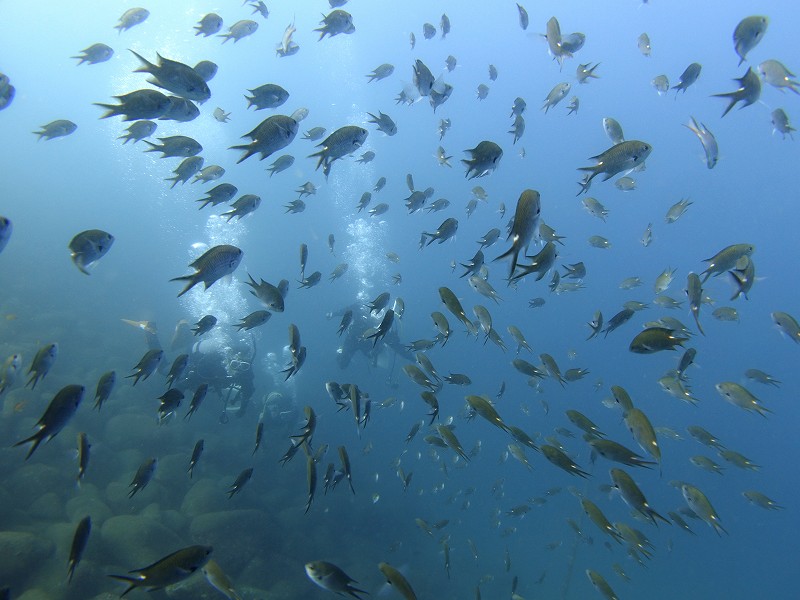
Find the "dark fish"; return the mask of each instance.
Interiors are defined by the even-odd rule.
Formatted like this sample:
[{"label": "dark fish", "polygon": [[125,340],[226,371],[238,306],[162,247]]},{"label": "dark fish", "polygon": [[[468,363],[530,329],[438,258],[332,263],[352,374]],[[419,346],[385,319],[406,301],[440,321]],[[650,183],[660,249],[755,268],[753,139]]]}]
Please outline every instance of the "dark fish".
[{"label": "dark fish", "polygon": [[698,78],[702,68],[700,64],[695,62],[690,64],[684,71],[679,78],[678,84],[672,87],[672,89],[677,89],[676,94],[681,91],[685,92]]},{"label": "dark fish", "polygon": [[144,140],[145,143],[151,147],[144,152],[162,152],[162,158],[177,157],[190,157],[199,154],[203,149],[202,145],[191,137],[178,135],[158,138],[161,144],[157,144]]},{"label": "dark fish", "polygon": [[250,479],[252,475],[253,468],[249,468],[242,471],[237,477],[227,492],[225,492],[229,494],[229,500],[234,495],[238,493],[241,489]]},{"label": "dark fish", "polygon": [[188,472],[191,479],[193,476],[193,471],[203,452],[204,448],[204,440],[200,438],[196,443],[193,449],[189,465]]},{"label": "dark fish", "polygon": [[237,164],[256,154],[260,154],[262,160],[289,145],[295,138],[299,127],[296,119],[283,115],[274,115],[264,120],[253,130],[241,137],[248,137],[253,141],[248,144],[231,146],[230,149],[245,150],[244,154],[237,160]]},{"label": "dark fish", "polygon": [[26,460],[34,453],[42,441],[49,441],[61,431],[74,415],[84,395],[85,390],[84,386],[71,384],[64,387],[56,394],[35,426],[39,428],[35,434],[15,444],[15,447],[29,442],[33,443],[27,455]]},{"label": "dark fish", "polygon": [[316,463],[310,454],[307,458],[307,474],[308,496],[307,503],[305,509],[305,513],[308,513],[313,502],[314,497],[317,484],[317,478]]},{"label": "dark fish", "polygon": [[29,377],[26,386],[31,385],[31,390],[35,389],[36,385],[40,379],[44,379],[52,367],[58,355],[58,343],[52,343],[44,346],[38,350],[28,371]]},{"label": "dark fish", "polygon": [[102,230],[95,229],[82,232],[73,237],[68,246],[71,254],[72,261],[79,270],[86,275],[90,274],[87,268],[104,256],[109,251],[115,240],[114,236]]},{"label": "dark fish", "polygon": [[131,498],[138,492],[146,487],[153,478],[158,462],[156,458],[149,458],[142,463],[137,470],[129,486],[131,488],[127,497]]},{"label": "dark fish", "polygon": [[194,414],[201,404],[207,393],[209,385],[206,383],[202,383],[204,384],[199,385],[195,391],[192,399],[190,403],[189,409],[184,419],[190,419],[193,414]]},{"label": "dark fish", "polygon": [[368,135],[367,130],[357,126],[347,125],[336,130],[318,145],[321,149],[317,152],[309,156],[309,158],[318,157],[317,170],[321,165],[326,178],[329,175],[332,163],[341,158],[358,150],[364,143]]},{"label": "dark fish", "polygon": [[79,523],[76,528],[72,541],[68,563],[68,584],[73,579],[74,572],[82,557],[88,541],[91,530],[91,520],[89,516],[85,516]]},{"label": "dark fish", "polygon": [[187,286],[177,295],[180,297],[200,282],[204,283],[205,289],[207,289],[224,276],[232,274],[241,262],[243,253],[239,248],[231,245],[219,245],[211,248],[189,265],[197,271],[193,274],[174,278],[169,281],[188,281]]},{"label": "dark fish", "polygon": [[254,105],[258,110],[269,108],[277,108],[286,102],[289,97],[289,92],[280,86],[275,84],[265,84],[256,88],[248,90],[253,96],[244,96],[248,103],[247,109]]},{"label": "dark fish", "polygon": [[740,85],[735,91],[726,93],[715,94],[711,95],[715,97],[728,98],[729,103],[722,115],[723,118],[738,102],[742,102],[740,109],[753,104],[759,99],[761,92],[761,81],[757,74],[752,68],[748,68],[748,70],[742,78],[734,79],[734,81],[738,81]]},{"label": "dark fish", "polygon": [[151,591],[159,590],[167,586],[183,581],[202,568],[208,561],[213,550],[211,546],[194,545],[179,550],[165,557],[146,567],[130,571],[135,577],[120,575],[109,575],[113,578],[128,583],[129,587],[120,595],[124,596],[132,590],[138,588],[147,588]]},{"label": "dark fish", "polygon": [[263,437],[264,423],[260,421],[257,425],[256,433],[255,442],[254,448],[252,454],[254,455],[258,450],[261,444],[262,438]]},{"label": "dark fish", "polygon": [[91,445],[90,444],[86,433],[81,432],[78,436],[78,442],[77,446],[78,452],[78,458],[79,468],[77,478],[78,483],[82,479],[88,466]]},{"label": "dark fish", "polygon": [[341,336],[344,331],[349,327],[352,322],[353,314],[352,310],[348,310],[343,314],[337,333]]},{"label": "dark fish", "polygon": [[378,341],[384,338],[391,328],[394,318],[395,312],[391,309],[386,311],[382,320],[376,331],[365,338],[369,339],[373,339],[373,348]]},{"label": "dark fish", "polygon": [[518,263],[519,254],[526,251],[531,240],[537,230],[541,209],[539,192],[527,189],[521,193],[517,203],[512,227],[509,236],[512,242],[511,248],[494,259],[494,262],[511,256],[512,260],[509,277],[513,276]]},{"label": "dark fish", "polygon": [[464,151],[472,156],[470,159],[461,159],[467,168],[466,175],[468,179],[483,177],[496,169],[503,154],[502,150],[496,143],[485,140],[478,144],[475,148]]},{"label": "dark fish", "polygon": [[94,405],[97,410],[99,410],[103,407],[103,403],[108,399],[112,392],[117,381],[117,375],[115,371],[109,371],[100,375],[100,379],[97,383],[97,389],[94,396]]},{"label": "dark fish", "polygon": [[151,349],[146,352],[134,368],[134,373],[130,375],[126,376],[126,378],[134,378],[133,386],[140,380],[145,380],[155,371],[164,355],[163,350],[159,349]]},{"label": "dark fish", "polygon": [[352,493],[355,494],[354,488],[352,482],[351,470],[349,458],[345,447],[341,445],[338,449],[339,455],[342,465],[342,471],[347,479],[351,489]]},{"label": "dark fish", "polygon": [[167,387],[171,388],[174,383],[181,378],[189,362],[189,356],[186,354],[181,354],[175,358],[169,371],[167,377]]},{"label": "dark fish", "polygon": [[350,584],[358,582],[349,576],[341,569],[332,563],[321,561],[313,561],[305,564],[305,570],[308,577],[318,586],[326,590],[334,592],[339,595],[343,595],[347,594],[359,600],[362,598],[357,593],[368,594],[368,592],[354,587]]},{"label": "dark fish", "polygon": [[355,32],[355,27],[353,23],[352,16],[344,10],[337,9],[328,14],[323,16],[322,27],[313,30],[320,32],[320,36],[319,40],[321,40],[327,35],[331,37],[340,34],[351,34]]},{"label": "dark fish", "polygon": [[179,390],[172,388],[167,390],[163,395],[157,398],[161,401],[158,411],[159,423],[163,423],[175,413],[184,397],[184,393]]},{"label": "dark fish", "polygon": [[119,100],[119,104],[113,105],[97,103],[94,104],[107,110],[100,118],[108,118],[113,116],[124,115],[123,121],[136,121],[144,119],[156,119],[162,116],[170,106],[170,100],[166,95],[156,90],[148,89],[142,89],[126,94],[113,97]]},{"label": "dark fish", "polygon": [[217,318],[212,315],[205,315],[197,322],[192,330],[195,336],[203,335],[209,331],[215,326],[217,322]]}]

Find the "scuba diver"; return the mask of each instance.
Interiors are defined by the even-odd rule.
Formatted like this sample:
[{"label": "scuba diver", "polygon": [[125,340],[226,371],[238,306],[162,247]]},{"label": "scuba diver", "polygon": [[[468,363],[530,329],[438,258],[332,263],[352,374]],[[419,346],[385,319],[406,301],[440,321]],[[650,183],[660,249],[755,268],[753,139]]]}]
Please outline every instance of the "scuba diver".
[{"label": "scuba diver", "polygon": [[244,415],[255,392],[255,375],[253,366],[257,353],[255,339],[251,337],[251,348],[241,340],[221,348],[207,348],[203,341],[194,344],[190,358],[190,365],[186,378],[187,385],[193,389],[204,383],[208,384],[210,390],[214,390],[223,402],[219,421],[224,424],[229,422],[229,415],[233,413],[240,418]]},{"label": "scuba diver", "polygon": [[355,303],[326,315],[330,319],[336,316],[340,316],[349,310],[353,316],[353,321],[343,334],[342,342],[337,350],[337,363],[340,369],[346,369],[355,355],[360,352],[366,357],[370,366],[389,369],[388,381],[392,381],[396,359],[398,355],[412,362],[415,360],[413,355],[401,342],[395,326],[375,345],[369,340],[363,338],[363,333],[369,328],[373,326],[373,321],[363,304]]}]

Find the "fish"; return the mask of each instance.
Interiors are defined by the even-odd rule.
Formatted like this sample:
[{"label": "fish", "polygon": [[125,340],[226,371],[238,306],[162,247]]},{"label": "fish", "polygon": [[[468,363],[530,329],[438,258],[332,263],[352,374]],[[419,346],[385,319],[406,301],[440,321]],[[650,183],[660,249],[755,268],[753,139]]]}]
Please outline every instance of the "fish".
[{"label": "fish", "polygon": [[657,76],[651,80],[651,85],[656,89],[657,93],[661,96],[666,94],[670,88],[670,84],[669,80],[667,76],[662,74]]},{"label": "fish", "polygon": [[597,63],[592,66],[591,63],[586,63],[584,64],[579,64],[576,70],[576,78],[580,84],[585,84],[589,82],[592,78],[600,78],[594,72],[601,63]]},{"label": "fish", "polygon": [[588,478],[589,474],[581,469],[569,456],[559,449],[554,446],[548,444],[540,445],[540,450],[548,461],[570,474],[579,476],[583,478]]},{"label": "fish", "polygon": [[342,471],[344,475],[347,479],[351,490],[355,496],[355,493],[352,481],[351,469],[349,457],[346,448],[343,446],[339,446],[338,451],[339,455],[342,466]]},{"label": "fish", "polygon": [[248,105],[248,109],[254,106],[256,110],[260,110],[270,108],[276,108],[284,104],[289,99],[289,92],[279,85],[269,83],[247,90],[253,95],[249,96],[245,95]]},{"label": "fish", "polygon": [[169,420],[175,413],[184,397],[183,391],[173,388],[172,388],[167,390],[164,394],[158,397],[160,401],[160,405],[158,409],[158,419],[160,424]]},{"label": "fish", "polygon": [[611,468],[610,473],[615,488],[620,491],[622,498],[630,508],[639,513],[655,525],[657,519],[669,524],[671,522],[661,515],[650,506],[641,490],[628,473],[621,469]]},{"label": "fish", "polygon": [[775,311],[771,313],[771,318],[781,332],[787,336],[788,338],[796,343],[800,343],[800,325],[795,318],[787,313],[780,311]]},{"label": "fish", "polygon": [[529,16],[525,8],[518,3],[516,5],[518,10],[518,14],[520,27],[526,31],[529,24]]},{"label": "fish", "polygon": [[394,71],[394,67],[392,64],[384,63],[375,68],[371,73],[366,75],[368,79],[368,83],[371,83],[373,81],[379,81],[390,76]]},{"label": "fish", "polygon": [[650,57],[651,53],[651,42],[649,37],[647,33],[641,33],[637,40],[637,46],[642,55],[646,57]]},{"label": "fish", "polygon": [[90,65],[97,64],[110,60],[114,53],[113,49],[107,45],[102,43],[95,43],[81,51],[81,55],[71,57],[79,60],[78,65],[79,66],[85,62]]},{"label": "fish", "polygon": [[675,346],[681,346],[689,338],[676,335],[674,330],[664,327],[648,327],[634,337],[629,346],[629,351],[639,354],[650,354],[665,350],[675,350]]},{"label": "fish", "polygon": [[729,103],[722,115],[723,118],[737,103],[742,102],[740,109],[752,105],[760,98],[761,92],[761,83],[757,74],[749,67],[744,76],[733,81],[739,81],[739,87],[732,92],[714,94],[711,96],[729,99]]},{"label": "fish", "polygon": [[65,386],[59,390],[50,402],[43,414],[36,423],[36,433],[29,437],[16,443],[14,447],[33,442],[24,460],[29,459],[43,441],[49,441],[59,434],[70,421],[77,411],[86,390],[82,385],[71,384]]},{"label": "fish", "polygon": [[792,132],[797,130],[789,123],[789,117],[783,109],[777,108],[771,112],[771,120],[773,127],[773,133],[777,132],[781,133],[784,140],[788,133],[790,139],[793,139]]},{"label": "fish", "polygon": [[104,402],[107,401],[116,383],[116,372],[112,370],[105,373],[99,378],[96,389],[94,407],[100,410]]},{"label": "fish", "polygon": [[241,137],[251,139],[251,143],[231,146],[230,149],[243,150],[244,154],[237,160],[237,164],[256,154],[260,154],[262,160],[289,145],[295,138],[299,128],[298,120],[284,115],[273,115],[263,121],[251,131]]},{"label": "fish", "polygon": [[80,562],[87,545],[91,531],[91,520],[90,516],[86,516],[79,522],[73,535],[68,562],[68,583],[71,583],[75,570]]},{"label": "fish", "polygon": [[630,171],[641,166],[651,153],[653,147],[646,143],[636,140],[631,140],[618,143],[602,153],[591,158],[596,160],[596,164],[589,167],[580,167],[579,170],[587,172],[588,178],[581,184],[581,191],[577,194],[588,192],[589,186],[593,178],[602,172],[605,176],[604,181],[623,171]]},{"label": "fish", "polygon": [[195,36],[202,35],[206,37],[213,35],[219,32],[223,24],[223,19],[215,13],[208,13],[202,17],[198,23],[194,28],[196,31]]},{"label": "fish", "polygon": [[319,40],[322,40],[326,35],[333,37],[339,34],[351,34],[355,32],[352,15],[343,10],[337,9],[328,14],[323,16],[322,27],[313,30],[320,32]]},{"label": "fish", "polygon": [[538,227],[541,209],[540,195],[538,191],[527,189],[520,194],[517,203],[513,223],[509,237],[512,243],[511,247],[504,253],[495,258],[494,262],[508,257],[512,258],[509,275],[511,279],[518,264],[519,253],[526,251]]},{"label": "fish", "polygon": [[367,113],[371,118],[368,123],[376,124],[378,130],[383,132],[389,136],[394,136],[397,132],[397,127],[394,121],[387,115],[379,111],[379,117],[371,113]]},{"label": "fish", "polygon": [[77,480],[79,484],[85,473],[89,463],[91,443],[90,444],[86,433],[82,432],[78,434],[77,442],[78,460],[78,471]]},{"label": "fish", "polygon": [[586,569],[585,572],[589,580],[598,592],[607,600],[618,600],[618,597],[611,587],[602,575],[590,569]]},{"label": "fish", "polygon": [[689,65],[678,78],[678,83],[671,88],[676,90],[676,96],[678,92],[685,92],[691,85],[695,83],[699,76],[702,69],[702,66],[698,63],[694,62]]},{"label": "fish", "polygon": [[[157,119],[164,115],[170,105],[170,98],[157,90],[143,89],[113,97],[119,100],[119,104],[114,105],[95,103],[95,105],[107,110],[100,118],[104,119],[109,117],[123,115],[123,121],[135,121],[153,119]],[[152,134],[155,128],[148,134]]]},{"label": "fish", "polygon": [[625,390],[615,385],[612,389],[616,401],[623,406],[624,421],[626,426],[639,446],[660,464],[661,460],[661,451],[655,431],[648,417],[639,409],[634,407],[630,398]]},{"label": "fish", "polygon": [[780,62],[771,58],[759,64],[757,68],[759,75],[763,78],[765,82],[781,91],[787,88],[799,95],[798,87],[800,84],[797,80],[791,78],[796,76]]},{"label": "fish", "polygon": [[694,486],[684,482],[680,487],[681,492],[688,506],[694,514],[713,528],[719,536],[721,532],[728,533],[722,525],[718,515],[705,494],[700,490]]},{"label": "fish", "polygon": [[147,82],[166,90],[180,97],[200,103],[204,102],[210,98],[211,92],[205,80],[191,67],[183,63],[165,58],[157,53],[158,64],[153,64],[139,54],[134,51],[130,50],[143,65],[136,69],[135,73],[147,73],[153,76]]},{"label": "fish", "polygon": [[0,251],[1,253],[6,246],[11,237],[13,229],[13,224],[11,220],[5,217],[0,216]]},{"label": "fish", "polygon": [[619,144],[625,141],[621,124],[616,120],[610,117],[606,117],[601,121],[606,134],[613,144]]},{"label": "fish", "polygon": [[645,460],[645,459],[633,451],[623,445],[611,440],[595,438],[587,440],[593,451],[608,460],[629,466],[634,466],[647,468],[658,463]]},{"label": "fish", "polygon": [[352,584],[358,582],[345,573],[342,569],[332,563],[324,561],[312,561],[305,564],[305,571],[310,580],[323,589],[342,595],[347,594],[360,600],[362,598],[357,594],[367,594],[366,591],[356,588]]},{"label": "fish", "polygon": [[235,246],[222,244],[211,248],[198,258],[188,265],[196,270],[194,274],[174,278],[169,281],[188,281],[187,285],[178,295],[179,298],[200,282],[204,282],[204,289],[208,289],[218,280],[233,273],[242,260],[243,252]]},{"label": "fish", "polygon": [[229,499],[233,497],[235,494],[239,493],[244,486],[251,478],[253,472],[253,468],[247,468],[240,473],[236,478],[227,491]]},{"label": "fish", "polygon": [[442,222],[435,232],[431,233],[425,232],[421,234],[420,248],[427,237],[426,246],[437,240],[439,244],[441,244],[455,236],[458,228],[458,220],[451,217]]},{"label": "fish", "polygon": [[44,379],[51,369],[57,358],[59,349],[57,343],[52,343],[44,346],[39,349],[33,359],[27,373],[30,376],[25,386],[30,385],[32,390],[35,389],[36,385],[39,381]]},{"label": "fish", "polygon": [[134,373],[130,375],[126,376],[126,378],[134,378],[133,386],[141,380],[146,380],[155,371],[164,355],[163,350],[155,348],[147,351],[133,369]]},{"label": "fish", "polygon": [[222,594],[229,600],[242,600],[241,596],[235,590],[233,583],[216,562],[212,558],[205,563],[201,570],[208,583]]},{"label": "fish", "polygon": [[238,21],[232,25],[226,33],[218,34],[217,37],[223,37],[223,46],[228,40],[232,39],[236,43],[240,40],[251,35],[256,32],[259,26],[257,22],[248,19],[244,19]]},{"label": "fish", "polygon": [[97,229],[92,229],[80,233],[74,236],[68,245],[73,263],[83,274],[90,275],[88,268],[108,253],[115,240],[114,236],[104,231]]},{"label": "fish", "polygon": [[755,246],[745,243],[740,244],[736,244],[725,247],[709,259],[704,259],[703,262],[709,263],[706,269],[700,274],[705,276],[700,283],[705,283],[710,276],[717,276],[736,267],[742,261],[743,257],[750,257],[755,250]]},{"label": "fish", "polygon": [[197,464],[203,452],[204,448],[204,440],[200,438],[196,443],[193,449],[189,463],[188,474],[189,472],[190,480],[193,476],[193,471]]},{"label": "fish", "polygon": [[145,152],[162,152],[162,158],[177,157],[190,157],[199,154],[203,149],[202,145],[192,138],[187,136],[176,135],[157,139],[163,143],[157,144],[144,140],[146,144],[150,146]]},{"label": "fish", "polygon": [[417,600],[416,594],[405,576],[399,571],[387,563],[381,562],[378,566],[379,569],[384,576],[387,582],[403,596],[404,600]]},{"label": "fish", "polygon": [[127,583],[129,587],[121,594],[121,598],[136,588],[146,588],[150,591],[159,590],[173,584],[183,581],[199,570],[208,562],[213,551],[213,546],[194,545],[180,549],[145,567],[129,571],[135,576],[125,575],[108,575],[114,579]]},{"label": "fish", "polygon": [[148,10],[143,8],[132,8],[125,11],[119,19],[119,23],[113,27],[121,34],[122,32],[142,23],[148,18],[150,14]]},{"label": "fish", "polygon": [[549,109],[557,104],[567,96],[571,88],[570,84],[566,82],[562,82],[553,87],[546,97],[543,104],[542,109],[547,113]]},{"label": "fish", "polygon": [[760,42],[764,35],[768,26],[769,21],[766,16],[750,16],[741,20],[737,25],[733,33],[733,41],[736,54],[740,57],[739,66],[746,60],[746,55]]},{"label": "fish", "polygon": [[279,157],[266,169],[270,172],[270,177],[285,170],[289,168],[294,164],[295,160],[293,156],[287,154]]},{"label": "fish", "polygon": [[724,399],[731,404],[745,410],[755,412],[764,417],[772,411],[765,407],[758,398],[743,386],[737,383],[728,381],[729,382],[721,382],[715,385],[715,388]]},{"label": "fish", "polygon": [[466,176],[469,179],[486,176],[496,169],[503,154],[502,149],[495,143],[487,140],[483,140],[474,148],[463,151],[470,154],[471,159],[462,159],[461,162],[467,167]]},{"label": "fish", "polygon": [[153,478],[158,462],[157,458],[148,458],[138,468],[130,484],[129,483],[130,490],[128,494],[129,500],[137,493],[146,487]]},{"label": "fish", "polygon": [[329,175],[332,163],[341,158],[358,150],[366,140],[368,134],[367,130],[357,126],[350,125],[339,128],[335,131],[317,146],[322,149],[308,156],[310,158],[314,157],[318,158],[317,169],[321,166],[326,177]]}]

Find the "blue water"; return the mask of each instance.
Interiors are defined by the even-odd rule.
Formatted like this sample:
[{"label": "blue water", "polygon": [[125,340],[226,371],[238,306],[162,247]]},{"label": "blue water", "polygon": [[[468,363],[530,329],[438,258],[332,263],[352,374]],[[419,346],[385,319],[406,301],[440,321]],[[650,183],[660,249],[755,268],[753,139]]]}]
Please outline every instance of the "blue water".
[{"label": "blue water", "polygon": [[[348,2],[357,32],[317,41],[323,2],[272,3],[256,34],[235,43],[194,36],[193,25],[212,9],[229,25],[252,16],[234,0],[217,6],[187,1],[152,3],[147,21],[119,35],[113,28],[127,3],[69,3],[0,3],[0,69],[18,90],[12,104],[0,113],[0,214],[13,220],[14,232],[0,260],[0,360],[20,352],[25,372],[39,346],[57,341],[60,354],[50,374],[31,392],[23,372],[2,399],[0,472],[0,587],[10,585],[13,597],[92,598],[124,589],[106,575],[145,566],[186,544],[207,543],[243,598],[330,598],[306,578],[302,565],[311,560],[333,561],[375,596],[383,582],[377,562],[401,567],[420,598],[472,599],[479,581],[482,599],[508,598],[515,574],[522,598],[598,598],[583,571],[601,572],[620,598],[795,598],[797,468],[797,347],[771,323],[773,310],[798,315],[796,171],[800,155],[795,141],[773,133],[769,113],[780,106],[797,121],[799,96],[764,85],[759,103],[720,118],[727,101],[709,95],[734,90],[746,69],[772,57],[797,70],[796,34],[800,16],[790,2],[562,2],[527,3],[531,26],[520,29],[515,2]],[[202,143],[205,165],[218,164],[228,171],[217,183],[176,185],[163,181],[179,163],[117,139],[128,125],[116,117],[100,121],[98,104],[147,85],[129,48],[152,60],[157,54],[192,65],[210,59],[220,66],[194,122],[160,121],[155,137],[187,134]],[[441,422],[451,419],[463,447],[481,449],[468,464],[423,441],[428,425],[407,445],[405,435],[429,410],[401,368],[410,360],[384,347],[373,362],[358,352],[344,371],[337,366],[339,315],[348,305],[367,302],[384,290],[404,300],[406,311],[392,328],[403,344],[436,335],[429,313],[444,311],[454,331],[448,343],[427,353],[440,373],[468,373],[470,387],[445,386],[439,394]],[[254,394],[246,410],[221,423],[222,401],[211,392],[193,420],[183,419],[193,388],[172,423],[156,425],[157,398],[165,389],[163,372],[133,387],[125,377],[147,349],[144,335],[121,320],[155,322],[169,361],[190,345],[169,347],[174,326],[209,313],[220,321],[197,350],[247,361],[254,342]],[[707,494],[730,535],[717,536],[703,521],[688,520],[696,535],[635,520],[617,495],[601,491],[612,463],[590,460],[589,448],[563,411],[580,410],[610,438],[638,450],[618,411],[603,406],[613,384],[623,386],[656,427],[670,427],[684,439],[661,436],[662,473],[626,467],[660,514],[686,506],[673,480],[689,481]],[[556,264],[586,263],[585,289],[557,295],[530,276],[513,289],[505,286],[508,262],[488,263],[491,282],[504,300],[497,304],[473,291],[449,264],[471,259],[484,232],[506,224],[523,189],[540,191],[543,220],[565,238]],[[662,392],[656,380],[678,364],[679,351],[636,356],[627,347],[642,324],[669,314],[697,331],[687,307],[669,311],[652,305],[654,280],[667,266],[678,270],[667,294],[683,301],[687,274],[704,270],[703,260],[732,243],[753,243],[757,280],[747,299],[728,300],[734,291],[727,275],[707,280],[700,319],[706,334],[690,337],[698,357],[688,373],[696,408]],[[317,149],[300,135],[282,152],[237,164],[239,138],[271,114],[289,114],[302,106],[310,111],[299,130],[360,125],[370,130],[365,146],[334,164],[327,182],[308,155]],[[632,193],[596,178],[589,192],[611,211],[605,224],[582,209],[577,170],[611,145],[600,124],[604,116],[619,120],[628,139],[646,140],[654,149]],[[479,418],[466,421],[465,394],[495,395],[502,381],[507,391],[495,404],[503,419],[533,435],[556,436],[590,479],[572,478],[530,450],[533,473],[507,455],[508,436]],[[70,425],[26,462],[24,449],[7,447],[28,435],[55,393],[71,382],[86,385],[87,395]],[[208,245],[235,243],[245,255],[232,279],[175,299],[188,265]],[[512,323],[521,329],[536,352],[519,356],[535,364],[547,352],[565,369],[585,367],[591,374],[563,388],[549,377],[535,389],[511,365],[516,345],[506,329]],[[576,493],[592,499],[612,521],[624,521],[644,532],[656,547],[643,569],[584,516]],[[313,449],[329,444],[314,502],[306,516],[306,458],[301,452],[283,468],[277,462],[303,424],[305,405],[318,414]],[[285,309],[251,335],[237,334],[231,324],[260,307],[246,290],[247,273],[270,282],[291,281]],[[455,89],[435,115],[425,99],[411,106],[394,104],[419,58]],[[508,351],[470,336],[439,301],[438,287],[452,288],[471,319],[474,304],[486,305]],[[240,222],[222,222],[223,205],[198,211],[196,200],[221,181],[262,197],[261,208]],[[86,277],[71,265],[67,244],[76,233],[94,227],[113,233],[116,243]],[[372,399],[372,417],[358,436],[352,411],[337,412],[323,384],[353,382]],[[540,34],[554,14],[563,32],[585,32],[586,45],[559,70]],[[505,151],[497,170],[484,178],[466,181],[460,159],[482,140],[493,140]],[[752,13],[769,16],[769,30],[740,67],[731,38],[736,23]],[[738,469],[689,437],[685,427],[699,424],[762,467],[758,472]],[[594,310],[609,318],[633,299],[652,304],[607,338],[586,339]],[[725,403],[713,386],[732,380],[750,389],[772,413],[765,419]],[[72,531],[86,513],[93,517],[93,533],[71,586],[64,585]],[[430,186],[452,205],[444,212],[406,214],[408,172],[419,190]],[[356,495],[343,483],[323,496],[322,475],[341,445],[349,451]],[[246,110],[245,92],[264,83],[279,83],[291,97],[278,109]],[[665,73],[673,85],[690,62],[702,63],[700,79],[683,94],[658,96],[649,81]],[[30,532],[42,550],[23,572],[10,557],[9,532]],[[309,356],[297,375],[284,383],[289,323],[298,326]],[[686,127],[691,115],[708,126],[720,145],[720,162],[709,171],[699,141]],[[125,493],[137,466],[150,455],[160,459],[154,482],[128,501]],[[383,175],[389,183],[371,200],[392,205],[381,218],[355,213],[358,200]],[[450,215],[460,222],[455,240],[418,249],[420,231],[433,231]],[[79,126],[72,136],[39,143],[30,132],[55,119],[70,119]],[[109,62],[77,68],[71,55],[98,41],[116,50]],[[75,487],[77,432],[88,433],[93,453],[83,485]],[[263,448],[250,456],[265,397],[280,392],[284,415],[266,411]],[[114,368],[118,385],[101,412],[92,410],[95,381]],[[526,132],[512,145],[510,108],[517,95],[527,100]],[[314,289],[298,289],[300,243],[310,249],[306,275],[319,269],[324,279]],[[170,593],[176,598],[221,598],[197,576]],[[319,187],[302,214],[285,214],[284,207],[307,180]],[[294,19],[299,53],[278,59],[273,49]],[[566,99],[545,114],[539,106],[552,87],[564,80],[573,85]],[[767,512],[744,501],[741,491],[759,490],[787,509]],[[423,39],[422,23],[437,24],[445,11],[453,26],[447,38]],[[380,110],[394,118],[399,132],[390,138],[365,122]],[[224,494],[238,472],[253,466],[253,479],[229,502]],[[702,453],[725,467],[723,477],[695,468],[688,459]],[[297,157],[291,169],[270,178],[264,168],[284,152]],[[598,78],[578,86],[574,69],[582,62],[599,62]],[[191,448],[202,437],[207,447],[191,481],[186,474]],[[666,209],[683,197],[694,203],[676,223],[664,223]],[[748,368],[761,368],[783,383],[769,388],[744,377]],[[381,63],[396,65],[392,77],[368,84],[364,76]],[[464,209],[476,184],[489,194],[469,219]],[[720,306],[735,306],[740,322],[716,321],[710,312]],[[652,39],[652,57],[642,57],[635,42],[643,31]],[[236,525],[211,527],[202,518],[242,510],[228,515]],[[434,156],[440,143],[452,157],[452,169],[439,166]],[[327,276],[340,261],[350,264],[346,275],[330,284]],[[611,249],[595,249],[585,241],[593,234],[609,238]],[[441,539],[449,535],[451,579],[445,573]],[[415,522],[450,521],[429,537]],[[523,519],[504,514],[524,502],[533,508]],[[618,283],[633,275],[644,285],[625,292]],[[435,131],[442,117],[453,122],[442,142]],[[232,113],[228,124],[211,117],[217,105]],[[566,104],[574,94],[581,100],[578,113],[567,116]],[[501,241],[485,251],[488,262],[508,247]],[[186,508],[203,485],[207,504]],[[405,494],[396,467],[414,475]],[[162,535],[143,540],[143,519]],[[639,240],[650,222],[654,241],[646,248]],[[371,164],[354,162],[367,149],[377,153]],[[443,60],[452,53],[459,66],[447,74]],[[486,101],[475,98],[480,83],[491,88]],[[329,233],[336,235],[335,257],[326,247]],[[630,582],[613,573],[612,564],[621,564]],[[527,308],[533,297],[546,298],[542,308]],[[498,80],[489,82],[488,64],[497,66]],[[575,438],[554,433],[566,426]]]}]

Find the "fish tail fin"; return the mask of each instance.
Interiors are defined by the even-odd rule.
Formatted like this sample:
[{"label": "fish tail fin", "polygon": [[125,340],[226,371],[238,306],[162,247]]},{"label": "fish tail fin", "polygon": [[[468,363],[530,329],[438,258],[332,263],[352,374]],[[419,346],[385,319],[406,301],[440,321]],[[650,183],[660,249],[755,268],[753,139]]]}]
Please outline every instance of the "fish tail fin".
[{"label": "fish tail fin", "polygon": [[141,581],[139,579],[127,576],[121,575],[113,575],[113,574],[108,577],[130,584],[128,588],[119,596],[123,597],[138,586],[137,584]]},{"label": "fish tail fin", "polygon": [[132,72],[139,73],[152,73],[153,68],[155,68],[155,65],[151,63],[146,59],[132,49],[129,49],[130,52],[136,56],[139,61],[143,64]]},{"label": "fish tail fin", "polygon": [[228,149],[240,150],[244,150],[246,152],[237,160],[237,164],[242,162],[257,152],[253,148],[251,143],[246,145],[238,145],[232,146]]},{"label": "fish tail fin", "polygon": [[197,284],[200,280],[196,278],[196,274],[194,275],[190,275],[178,277],[170,279],[170,281],[187,281],[187,285],[177,296],[180,297],[190,290],[193,287]]},{"label": "fish tail fin", "polygon": [[86,265],[84,264],[81,256],[77,254],[72,256],[72,260],[75,266],[83,273],[87,275],[90,275],[89,271],[86,269]]},{"label": "fish tail fin", "polygon": [[41,429],[31,436],[14,444],[13,447],[19,446],[29,442],[33,442],[33,443],[26,456],[24,460],[28,460],[41,443],[43,439],[42,434],[41,436]]},{"label": "fish tail fin", "polygon": [[732,92],[716,94],[711,95],[714,97],[729,98],[729,103],[724,111],[721,116],[721,118],[728,114],[730,111],[739,100],[739,99],[736,95],[737,91]]}]

